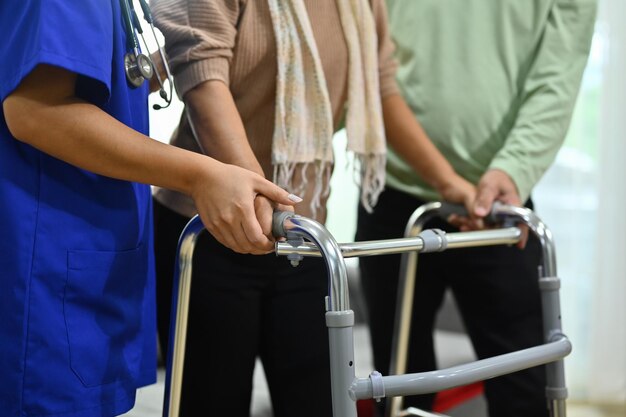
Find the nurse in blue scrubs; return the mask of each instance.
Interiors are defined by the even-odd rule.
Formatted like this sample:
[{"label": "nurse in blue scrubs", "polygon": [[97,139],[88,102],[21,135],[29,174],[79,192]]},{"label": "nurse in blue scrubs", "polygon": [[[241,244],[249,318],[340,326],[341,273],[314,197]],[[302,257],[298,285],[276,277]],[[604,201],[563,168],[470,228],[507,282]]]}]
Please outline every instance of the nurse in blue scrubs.
[{"label": "nurse in blue scrubs", "polygon": [[155,327],[151,205],[149,183],[182,191],[194,197],[205,225],[220,241],[239,252],[264,253],[272,249],[271,239],[263,235],[254,211],[254,197],[260,193],[281,204],[292,205],[297,198],[249,171],[148,139],[147,83],[137,87],[127,81],[123,56],[129,52],[124,22],[120,0],[22,0],[0,2],[0,98],[2,105],[0,116],[0,414],[4,416],[107,417],[121,414],[133,407],[136,387],[155,382]]}]

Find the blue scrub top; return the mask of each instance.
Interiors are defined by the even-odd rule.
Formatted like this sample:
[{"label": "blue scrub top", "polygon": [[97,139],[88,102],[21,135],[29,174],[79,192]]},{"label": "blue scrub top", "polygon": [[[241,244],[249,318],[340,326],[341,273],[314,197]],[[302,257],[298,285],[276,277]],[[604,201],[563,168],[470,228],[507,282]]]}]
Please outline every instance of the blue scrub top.
[{"label": "blue scrub top", "polygon": [[[0,315],[0,416],[106,417],[124,413],[133,406],[136,387],[156,381],[156,350],[151,203],[149,186],[103,177],[69,165],[13,139],[0,112]],[[125,79],[123,57],[126,51],[126,39],[118,0],[21,0],[0,2],[0,27],[3,31],[0,46],[0,101],[4,100],[38,64],[51,64],[78,73],[77,94],[132,128],[146,134],[148,127],[146,86],[132,89]]]}]

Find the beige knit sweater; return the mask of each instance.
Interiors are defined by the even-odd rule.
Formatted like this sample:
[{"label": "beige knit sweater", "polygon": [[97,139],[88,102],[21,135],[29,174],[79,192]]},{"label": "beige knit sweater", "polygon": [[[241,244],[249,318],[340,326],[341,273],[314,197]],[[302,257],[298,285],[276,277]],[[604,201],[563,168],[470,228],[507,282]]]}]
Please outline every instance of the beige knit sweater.
[{"label": "beige knit sweater", "polygon": [[[250,145],[261,165],[267,178],[272,178],[271,156],[277,67],[275,40],[267,0],[151,0],[156,24],[165,36],[166,46],[178,93],[182,98],[190,90],[205,81],[220,80],[229,86],[244,125]],[[335,128],[339,126],[343,117],[347,91],[348,53],[335,0],[304,0],[318,48],[328,88]],[[393,46],[389,34],[384,0],[371,0],[379,38],[379,65],[381,98],[399,93],[395,82],[395,62],[393,58]],[[197,212],[190,198],[174,191],[163,189],[155,189],[155,199],[180,214],[191,217]],[[200,152],[184,113],[170,143],[185,149]],[[305,200],[295,208],[298,213],[310,217],[309,204],[315,180],[312,168],[306,175],[310,177],[308,182],[311,186],[301,196]],[[326,216],[325,201],[321,201],[323,210],[318,210],[316,219],[324,223]]]}]

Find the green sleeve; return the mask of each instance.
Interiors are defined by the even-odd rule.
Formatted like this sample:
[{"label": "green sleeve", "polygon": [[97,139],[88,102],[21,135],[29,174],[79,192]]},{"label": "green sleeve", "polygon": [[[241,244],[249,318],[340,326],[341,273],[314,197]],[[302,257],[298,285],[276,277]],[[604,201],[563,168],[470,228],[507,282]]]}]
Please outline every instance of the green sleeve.
[{"label": "green sleeve", "polygon": [[589,51],[594,27],[596,10],[596,0],[555,0],[539,45],[529,65],[529,69],[520,91],[520,106],[512,129],[503,147],[495,156],[488,169],[500,169],[510,175],[517,186],[522,202],[529,197],[531,190],[554,160],[567,132]]}]

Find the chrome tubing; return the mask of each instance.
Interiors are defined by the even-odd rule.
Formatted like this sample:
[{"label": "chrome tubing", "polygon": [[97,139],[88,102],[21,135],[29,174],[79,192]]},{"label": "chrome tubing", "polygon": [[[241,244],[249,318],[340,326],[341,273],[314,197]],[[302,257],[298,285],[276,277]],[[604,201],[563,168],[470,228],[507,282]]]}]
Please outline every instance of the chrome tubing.
[{"label": "chrome tubing", "polygon": [[[327,307],[327,311],[344,311],[349,310],[349,302],[347,272],[341,249],[336,241],[326,228],[316,221],[305,217],[294,215],[285,218],[283,227],[288,237],[293,236],[303,237],[313,242],[322,254],[326,264],[329,280],[329,298]],[[286,242],[284,246],[292,246]],[[277,253],[277,255],[282,255],[282,253]]]},{"label": "chrome tubing", "polygon": [[541,272],[543,276],[557,276],[556,261],[556,252],[553,237],[551,232],[542,220],[531,210],[527,208],[495,203],[494,204],[491,216],[495,219],[502,219],[507,217],[518,220],[529,227],[533,233],[538,239],[542,248],[542,270]]},{"label": "chrome tubing", "polygon": [[[424,242],[422,236],[404,238],[346,243],[339,243],[338,245],[344,258],[360,257],[411,252],[416,251],[421,253],[424,249]],[[519,241],[522,232],[516,226],[503,229],[474,231],[454,233],[446,233],[443,237],[447,249],[504,244],[513,244]],[[298,246],[294,246],[286,242],[276,242],[276,255],[285,256],[295,254],[307,257],[321,257],[322,255],[316,244],[306,242]]]},{"label": "chrome tubing", "polygon": [[[395,318],[389,373],[391,375],[406,374],[408,343],[410,332],[415,286],[415,277],[417,269],[417,252],[411,252],[402,255],[398,287]],[[437,215],[442,207],[442,202],[429,202],[416,209],[410,217],[405,228],[404,238],[409,238],[417,236],[422,232],[424,224]],[[398,417],[403,406],[403,397],[398,396],[388,399],[385,412],[385,417]]]},{"label": "chrome tubing", "polygon": [[[329,342],[332,406],[333,416],[340,417],[357,417],[356,402],[349,397],[347,389],[355,378],[355,369],[353,337],[354,314],[349,308],[349,299],[346,266],[339,246],[333,237],[324,226],[313,220],[284,212],[275,213],[273,223],[274,235],[287,237],[289,245],[301,243],[302,238],[307,238],[316,244],[327,266],[329,285],[329,295],[326,300],[326,323],[329,334]],[[297,265],[299,257],[291,258],[293,264]]]},{"label": "chrome tubing", "polygon": [[178,244],[177,257],[174,275],[168,352],[166,360],[166,374],[164,396],[163,417],[179,417],[186,339],[192,272],[193,255],[197,238],[205,228],[197,215],[188,222],[181,235]]}]

